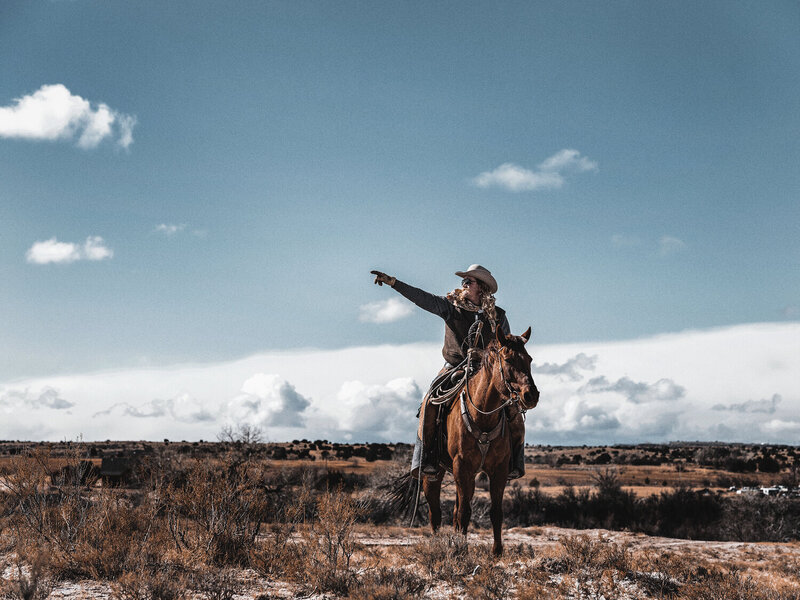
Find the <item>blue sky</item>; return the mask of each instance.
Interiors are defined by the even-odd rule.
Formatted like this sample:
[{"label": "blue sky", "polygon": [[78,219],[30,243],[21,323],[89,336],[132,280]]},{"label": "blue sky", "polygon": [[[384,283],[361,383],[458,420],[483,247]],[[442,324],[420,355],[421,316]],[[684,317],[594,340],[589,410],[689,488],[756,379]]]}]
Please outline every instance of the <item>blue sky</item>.
[{"label": "blue sky", "polygon": [[[477,261],[492,270],[501,285],[497,297],[516,332],[532,324],[537,345],[601,342],[762,322],[796,323],[800,315],[800,36],[800,9],[796,2],[508,2],[202,2],[143,3],[71,1],[3,2],[0,6],[0,366],[0,381],[101,370],[230,360],[266,351],[438,342],[443,325],[432,315],[384,305],[394,293],[372,285],[368,272],[376,267],[433,292],[444,293],[459,283],[453,272]],[[383,305],[385,323],[369,317]]]}]

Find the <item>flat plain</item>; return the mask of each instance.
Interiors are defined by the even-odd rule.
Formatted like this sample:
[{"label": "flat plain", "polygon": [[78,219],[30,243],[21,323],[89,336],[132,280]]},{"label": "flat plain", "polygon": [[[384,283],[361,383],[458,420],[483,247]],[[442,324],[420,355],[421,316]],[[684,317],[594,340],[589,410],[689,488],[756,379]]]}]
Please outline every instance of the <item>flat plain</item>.
[{"label": "flat plain", "polygon": [[[473,505],[473,526],[467,538],[452,533],[449,524],[434,536],[427,527],[424,502],[413,516],[397,507],[397,489],[407,468],[411,448],[403,444],[334,444],[319,439],[266,445],[250,438],[221,442],[130,442],[0,443],[0,561],[3,598],[249,598],[597,598],[800,599],[800,499],[794,497],[798,479],[797,447],[689,443],[591,447],[527,447],[527,474],[507,488],[503,558],[491,558],[486,492],[479,486]],[[454,490],[450,478],[444,487],[446,521]]]}]

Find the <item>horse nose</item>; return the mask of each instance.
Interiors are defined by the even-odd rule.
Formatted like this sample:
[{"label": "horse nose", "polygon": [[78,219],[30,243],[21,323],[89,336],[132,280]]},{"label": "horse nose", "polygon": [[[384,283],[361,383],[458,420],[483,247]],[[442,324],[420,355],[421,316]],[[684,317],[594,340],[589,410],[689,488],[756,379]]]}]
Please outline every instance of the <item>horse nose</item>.
[{"label": "horse nose", "polygon": [[539,398],[539,391],[534,387],[525,389],[523,393],[523,401],[524,405],[528,408],[534,408],[538,404]]}]

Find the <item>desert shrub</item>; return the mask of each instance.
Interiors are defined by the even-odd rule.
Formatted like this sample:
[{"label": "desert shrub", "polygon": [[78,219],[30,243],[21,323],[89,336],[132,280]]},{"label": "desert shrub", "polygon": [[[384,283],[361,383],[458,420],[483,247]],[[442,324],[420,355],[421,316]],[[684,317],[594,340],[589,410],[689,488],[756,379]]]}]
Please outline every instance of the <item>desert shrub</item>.
[{"label": "desert shrub", "polygon": [[[593,490],[566,487],[558,496],[551,496],[536,489],[510,488],[504,499],[505,524],[509,526],[530,526],[547,524],[580,529],[594,528],[627,529],[654,535],[692,539],[756,541],[787,541],[800,538],[800,501],[792,498],[752,497],[741,496],[724,497],[682,487],[644,498],[636,498],[633,493],[622,490],[618,482],[612,477],[602,482]],[[476,499],[472,507],[479,506],[483,500]],[[475,520],[477,526],[489,525]],[[482,513],[476,510],[478,518]]]},{"label": "desert shrub", "polygon": [[247,462],[239,464],[224,462],[218,466],[199,460],[194,462],[185,486],[168,486],[165,491],[165,507],[170,534],[177,549],[199,554],[206,560],[216,565],[247,564],[249,551],[267,517],[269,505],[253,465]]},{"label": "desert shrub", "polygon": [[155,541],[158,536],[157,502],[147,501],[135,506],[123,496],[104,490],[91,494],[81,486],[49,478],[51,473],[48,451],[37,450],[32,453],[15,457],[15,468],[6,479],[12,510],[8,520],[17,553],[25,556],[48,555],[48,567],[57,577],[88,577],[113,578],[130,568],[132,560],[148,556],[160,547]]},{"label": "desert shrub", "polygon": [[474,574],[467,581],[465,585],[468,597],[472,599],[491,600],[503,600],[508,597],[512,581],[506,569],[499,565],[491,564],[485,564],[478,567]]},{"label": "desert shrub", "polygon": [[772,585],[762,581],[756,582],[750,577],[744,576],[734,570],[724,571],[717,569],[713,569],[705,572],[703,576],[682,586],[681,597],[688,600],[800,600],[800,592],[797,588],[786,590],[777,589]]},{"label": "desert shrub", "polygon": [[340,489],[334,492],[328,492],[317,497],[316,502],[316,518],[309,527],[303,530],[303,549],[307,563],[307,572],[303,575],[309,584],[320,590],[346,594],[354,581],[354,575],[350,569],[350,561],[357,546],[353,537],[353,527],[358,519],[359,508],[350,495]]},{"label": "desert shrub", "polygon": [[647,533],[651,534],[692,539],[718,539],[719,523],[723,513],[722,500],[716,496],[703,494],[685,487],[680,487],[670,491],[664,492],[657,496],[651,496],[640,501],[641,510],[648,516],[648,523],[641,528]]},{"label": "desert shrub", "polygon": [[730,499],[724,503],[721,530],[723,538],[741,541],[787,541],[800,539],[800,502],[787,498],[761,497],[750,497],[743,495]]},{"label": "desert shrub", "polygon": [[348,598],[355,600],[417,600],[428,586],[424,579],[406,569],[395,569],[382,566],[367,571],[360,576],[358,582],[353,585],[349,592]]},{"label": "desert shrub", "polygon": [[444,533],[440,531],[416,544],[411,549],[411,555],[428,574],[432,578],[453,583],[461,582],[465,576],[471,574],[478,564],[477,554],[478,548],[470,549],[466,536],[459,533]]},{"label": "desert shrub", "polygon": [[112,586],[115,598],[121,600],[182,600],[188,596],[188,580],[185,574],[168,565],[162,565],[157,567],[128,572],[122,575]]},{"label": "desert shrub", "polygon": [[203,594],[206,600],[233,600],[234,596],[238,594],[242,591],[242,585],[240,584],[235,572],[231,569],[223,569],[211,568],[192,573],[189,579],[191,589],[195,590]]},{"label": "desert shrub", "polygon": [[563,596],[555,589],[547,584],[539,581],[530,581],[522,583],[518,587],[516,593],[513,597],[517,600],[560,600]]}]

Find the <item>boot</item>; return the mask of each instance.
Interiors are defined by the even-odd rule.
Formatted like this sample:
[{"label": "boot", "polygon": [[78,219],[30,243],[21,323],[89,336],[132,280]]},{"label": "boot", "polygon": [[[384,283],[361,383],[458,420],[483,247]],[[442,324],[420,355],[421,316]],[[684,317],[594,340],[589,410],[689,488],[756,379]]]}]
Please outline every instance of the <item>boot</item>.
[{"label": "boot", "polygon": [[525,431],[524,422],[518,410],[514,410],[508,409],[508,423],[510,434],[511,453],[508,478],[509,480],[519,478],[523,476],[525,472],[524,447],[525,447]]},{"label": "boot", "polygon": [[437,440],[437,419],[438,407],[429,405],[427,406],[423,425],[423,449],[421,465],[422,473],[427,476],[434,476],[438,474],[439,470],[439,452]]},{"label": "boot", "polygon": [[423,455],[421,469],[423,474],[427,476],[434,476],[438,474],[439,469],[437,452],[435,448],[429,448],[425,446],[423,451]]},{"label": "boot", "polygon": [[510,467],[507,479],[510,480],[521,478],[525,473],[524,442],[513,449],[511,454]]}]

